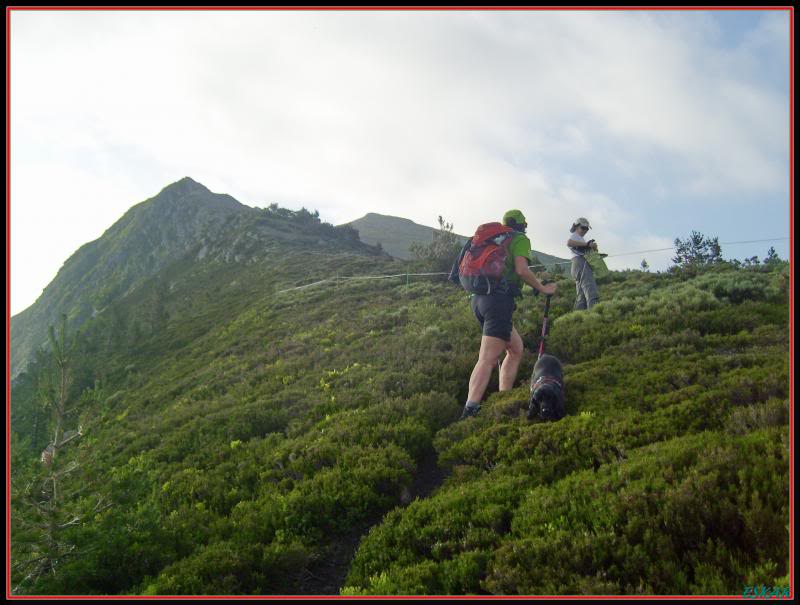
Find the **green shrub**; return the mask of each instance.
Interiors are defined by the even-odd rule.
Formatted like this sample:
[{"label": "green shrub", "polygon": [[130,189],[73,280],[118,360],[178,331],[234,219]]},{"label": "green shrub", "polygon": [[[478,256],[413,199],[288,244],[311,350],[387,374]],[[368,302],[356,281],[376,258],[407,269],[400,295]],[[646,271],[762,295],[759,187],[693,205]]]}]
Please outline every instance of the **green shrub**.
[{"label": "green shrub", "polygon": [[[739,594],[748,569],[770,563],[782,569],[788,538],[783,531],[764,533],[764,527],[781,528],[788,513],[784,478],[788,460],[781,433],[768,429],[733,440],[709,432],[632,451],[629,462],[605,465],[599,472],[576,473],[551,486],[534,489],[514,514],[512,537],[501,545],[490,562],[484,588],[495,594],[578,594],[602,571],[602,578],[617,594],[655,593],[703,594],[706,590],[721,590],[726,594]],[[749,478],[757,476],[762,483],[756,486]]]}]

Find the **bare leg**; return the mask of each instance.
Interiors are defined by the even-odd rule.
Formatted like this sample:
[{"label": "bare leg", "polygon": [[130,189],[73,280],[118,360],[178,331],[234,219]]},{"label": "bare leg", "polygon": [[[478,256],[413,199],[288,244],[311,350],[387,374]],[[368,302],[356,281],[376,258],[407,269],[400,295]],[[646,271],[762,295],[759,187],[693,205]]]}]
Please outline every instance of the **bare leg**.
[{"label": "bare leg", "polygon": [[479,357],[470,378],[469,385],[468,401],[476,402],[477,403],[481,401],[489,382],[494,367],[499,357],[509,344],[502,339],[496,337],[486,336],[482,336]]},{"label": "bare leg", "polygon": [[512,389],[515,381],[522,358],[524,350],[522,339],[514,327],[512,329],[511,340],[506,345],[506,349],[507,353],[501,367],[499,377],[499,391],[507,391]]}]

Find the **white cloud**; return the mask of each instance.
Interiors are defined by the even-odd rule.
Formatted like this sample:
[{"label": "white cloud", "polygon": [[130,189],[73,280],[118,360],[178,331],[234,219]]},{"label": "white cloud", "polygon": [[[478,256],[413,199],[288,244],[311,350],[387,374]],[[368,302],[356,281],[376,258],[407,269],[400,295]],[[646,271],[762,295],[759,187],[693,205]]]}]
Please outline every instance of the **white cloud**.
[{"label": "white cloud", "polygon": [[[434,226],[440,213],[463,233],[514,206],[537,216],[530,229],[537,249],[564,256],[563,235],[574,216],[591,215],[609,248],[629,249],[632,244],[666,240],[627,198],[656,210],[678,195],[696,196],[698,206],[736,199],[737,194],[780,194],[787,189],[788,100],[781,90],[758,81],[759,66],[786,47],[786,14],[754,13],[754,26],[739,45],[720,46],[721,31],[711,14],[603,11],[364,11],[24,11],[11,13],[11,69],[12,219],[12,294],[15,312],[32,301],[30,291],[14,275],[37,274],[40,290],[54,276],[52,263],[34,269],[28,213],[38,216],[37,234],[64,242],[59,263],[88,239],[97,236],[133,204],[157,193],[165,185],[186,175],[249,204],[318,208],[325,220],[340,223],[373,211],[407,217]],[[69,198],[72,212],[93,226],[64,228],[46,201]],[[613,169],[622,196],[610,188],[612,174],[601,174],[604,166]]]}]

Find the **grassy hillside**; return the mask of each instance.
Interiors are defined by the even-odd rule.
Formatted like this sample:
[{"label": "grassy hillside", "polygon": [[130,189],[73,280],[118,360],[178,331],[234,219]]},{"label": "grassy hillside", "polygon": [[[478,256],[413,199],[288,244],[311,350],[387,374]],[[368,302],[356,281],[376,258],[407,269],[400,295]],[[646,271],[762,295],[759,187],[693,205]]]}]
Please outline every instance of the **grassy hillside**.
[{"label": "grassy hillside", "polygon": [[[522,364],[518,389],[490,396],[478,418],[457,422],[481,336],[464,292],[442,281],[359,281],[277,293],[333,275],[397,273],[397,262],[334,238],[326,246],[321,226],[299,230],[308,240],[296,246],[280,241],[257,260],[244,248],[240,260],[198,262],[196,253],[176,262],[113,304],[84,328],[75,357],[71,400],[79,407],[71,421],[84,436],[62,452],[48,471],[37,460],[48,440],[47,419],[36,398],[37,377],[46,364],[44,356],[21,376],[12,393],[12,561],[17,562],[63,548],[57,572],[26,581],[22,570],[12,574],[12,583],[28,594],[567,594],[572,593],[741,594],[744,584],[788,584],[788,267],[737,269],[721,266],[693,278],[676,274],[616,273],[601,288],[602,303],[589,312],[569,312],[574,288],[565,280],[553,302],[549,350],[565,362],[569,416],[556,424],[530,423],[523,418],[532,354]],[[61,506],[83,520],[59,531],[60,546],[47,545],[33,522],[30,487],[74,462],[81,464],[65,478],[76,488]],[[532,348],[540,328],[542,302],[528,294],[516,312],[516,325]]]},{"label": "grassy hillside", "polygon": [[465,594],[741,594],[745,585],[788,586],[789,519],[788,346],[785,275],[738,272],[713,272],[688,281],[669,276],[615,275],[616,282],[601,289],[608,300],[589,312],[565,313],[554,324],[549,349],[566,362],[569,416],[558,423],[528,423],[524,418],[526,388],[492,396],[479,418],[444,428],[433,438],[440,463],[451,471],[448,480],[433,496],[392,512],[361,544],[346,583],[346,594]]}]

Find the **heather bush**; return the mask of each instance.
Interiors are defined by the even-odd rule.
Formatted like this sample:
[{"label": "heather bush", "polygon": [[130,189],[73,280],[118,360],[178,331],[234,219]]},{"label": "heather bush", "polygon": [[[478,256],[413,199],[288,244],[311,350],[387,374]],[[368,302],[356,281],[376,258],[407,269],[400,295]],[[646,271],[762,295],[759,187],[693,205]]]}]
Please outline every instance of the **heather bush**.
[{"label": "heather bush", "polygon": [[513,515],[511,538],[499,546],[490,562],[484,587],[493,593],[518,594],[581,594],[601,579],[604,591],[620,594],[741,594],[743,580],[755,568],[770,562],[769,569],[784,570],[788,536],[781,528],[788,516],[788,486],[784,480],[788,459],[782,432],[772,429],[733,439],[709,433],[668,441],[635,451],[628,462],[608,464],[597,471],[578,472],[553,485],[534,489]]}]

